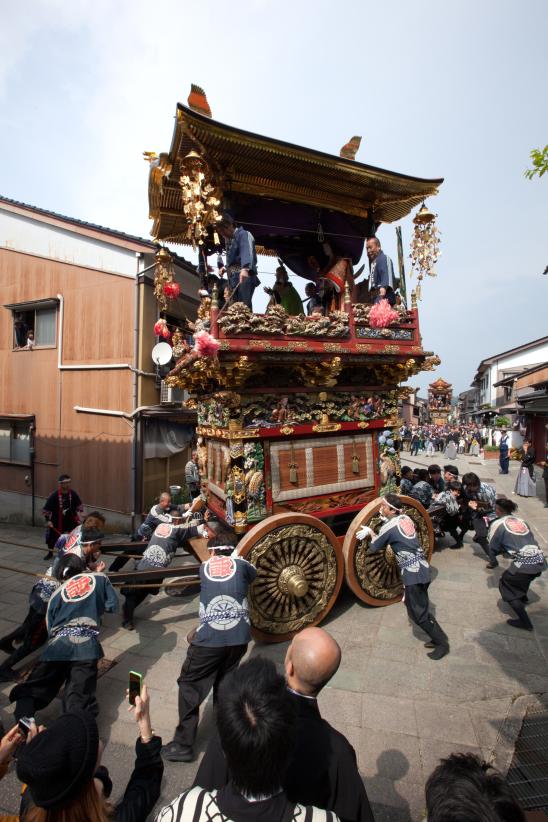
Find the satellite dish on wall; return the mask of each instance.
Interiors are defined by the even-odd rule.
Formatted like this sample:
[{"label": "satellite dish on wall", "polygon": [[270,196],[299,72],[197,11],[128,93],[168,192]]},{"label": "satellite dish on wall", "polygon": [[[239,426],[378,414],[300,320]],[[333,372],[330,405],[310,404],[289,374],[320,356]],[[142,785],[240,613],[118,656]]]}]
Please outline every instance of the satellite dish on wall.
[{"label": "satellite dish on wall", "polygon": [[151,354],[152,359],[156,365],[165,365],[171,361],[173,354],[171,346],[165,342],[158,342],[153,348]]}]

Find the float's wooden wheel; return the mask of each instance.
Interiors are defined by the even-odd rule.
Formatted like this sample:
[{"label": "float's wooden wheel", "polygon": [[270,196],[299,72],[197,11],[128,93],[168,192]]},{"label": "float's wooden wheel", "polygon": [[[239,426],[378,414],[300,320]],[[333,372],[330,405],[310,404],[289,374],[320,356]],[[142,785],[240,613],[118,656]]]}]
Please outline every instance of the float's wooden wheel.
[{"label": "float's wooden wheel", "polygon": [[315,517],[304,514],[285,513],[274,515],[252,528],[239,543],[239,554],[257,566],[257,576],[248,593],[249,606],[254,639],[266,642],[281,642],[289,639],[301,629],[318,624],[329,612],[339,592],[343,576],[343,561],[341,548],[335,535],[327,525]]},{"label": "float's wooden wheel", "polygon": [[[401,600],[403,591],[399,570],[390,546],[374,554],[367,555],[369,540],[358,541],[355,535],[362,525],[368,525],[377,531],[382,522],[379,513],[382,497],[370,502],[358,513],[350,525],[343,544],[346,582],[359,599],[371,605],[378,606],[390,605]],[[405,496],[400,496],[404,512],[413,519],[426,558],[430,560],[434,545],[434,536],[431,521],[424,507],[415,499]]]}]

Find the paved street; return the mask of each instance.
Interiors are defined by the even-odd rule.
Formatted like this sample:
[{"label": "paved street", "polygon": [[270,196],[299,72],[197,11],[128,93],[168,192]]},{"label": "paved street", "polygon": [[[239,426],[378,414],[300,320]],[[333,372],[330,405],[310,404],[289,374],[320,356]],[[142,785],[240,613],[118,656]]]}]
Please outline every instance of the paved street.
[{"label": "paved street", "polygon": [[[456,750],[477,752],[506,768],[525,708],[543,701],[548,692],[548,577],[536,580],[531,588],[529,613],[536,627],[534,634],[519,632],[505,624],[510,612],[501,606],[497,584],[507,559],[496,572],[487,571],[483,553],[467,534],[463,550],[453,552],[442,547],[452,543],[448,537],[433,558],[434,578],[430,591],[437,618],[451,639],[451,654],[439,662],[430,661],[423,646],[424,637],[415,636],[402,605],[374,609],[359,603],[345,590],[323,626],[336,637],[344,653],[340,671],[320,696],[322,714],[350,739],[357,752],[360,769],[378,820],[420,820],[424,810],[423,783],[440,758]],[[106,616],[103,641],[106,658],[117,663],[99,680],[100,730],[107,745],[103,761],[112,771],[116,797],[122,792],[130,772],[135,728],[123,697],[129,669],[143,672],[151,690],[153,727],[166,740],[170,740],[177,713],[177,676],[186,648],[186,635],[197,619],[197,597],[175,598],[162,594],[139,608],[136,633],[122,631],[119,616]],[[0,632],[6,632],[25,616],[32,578],[0,570]],[[498,462],[458,457],[459,471],[473,470],[483,479],[496,481],[498,491],[511,495],[518,464],[512,463],[509,477],[498,477]],[[0,543],[0,563],[35,572],[45,568],[41,552]],[[535,529],[543,550],[548,553],[548,510],[543,507],[544,499],[520,500],[520,512]],[[197,766],[167,763],[162,798],[167,801],[191,783]],[[40,545],[43,530],[6,525],[0,525],[0,539]],[[17,807],[17,785],[13,774],[4,781],[0,809],[13,813]],[[203,753],[212,719],[209,703],[203,713],[196,749]],[[287,645],[251,647],[250,654],[264,653],[281,664]],[[6,726],[10,726],[9,685],[0,694],[0,716]],[[404,455],[403,464],[445,463],[441,454],[433,459]],[[45,721],[59,712],[57,701],[40,716]]]}]

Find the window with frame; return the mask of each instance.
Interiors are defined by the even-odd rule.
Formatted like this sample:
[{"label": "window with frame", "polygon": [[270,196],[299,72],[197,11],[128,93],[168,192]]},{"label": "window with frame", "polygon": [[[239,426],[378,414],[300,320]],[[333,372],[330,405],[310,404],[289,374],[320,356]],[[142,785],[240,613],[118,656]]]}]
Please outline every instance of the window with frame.
[{"label": "window with frame", "polygon": [[32,420],[28,419],[24,420],[17,420],[0,418],[0,461],[13,463],[30,466],[31,462],[31,428],[33,424]]},{"label": "window with frame", "polygon": [[28,303],[19,305],[7,306],[12,311],[13,323],[13,350],[27,350],[37,347],[55,347],[57,331],[57,300],[44,300],[34,304]]}]

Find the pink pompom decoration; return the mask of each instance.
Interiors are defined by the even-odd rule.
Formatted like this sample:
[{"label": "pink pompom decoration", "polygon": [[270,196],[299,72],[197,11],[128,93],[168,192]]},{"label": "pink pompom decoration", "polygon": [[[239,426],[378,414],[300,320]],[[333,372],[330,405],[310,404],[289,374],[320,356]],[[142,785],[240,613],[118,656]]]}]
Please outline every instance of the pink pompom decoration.
[{"label": "pink pompom decoration", "polygon": [[155,335],[160,336],[167,341],[171,338],[171,334],[167,326],[166,319],[161,318],[154,324],[154,331]]},{"label": "pink pompom decoration", "polygon": [[219,341],[206,331],[204,330],[198,332],[194,335],[195,343],[194,350],[197,351],[200,356],[209,357],[213,357],[216,355],[220,345]]},{"label": "pink pompom decoration", "polygon": [[181,289],[178,283],[174,282],[169,282],[164,285],[164,293],[168,298],[173,299],[177,299],[180,295]]},{"label": "pink pompom decoration", "polygon": [[374,304],[371,308],[369,314],[369,323],[372,328],[385,328],[396,322],[399,317],[398,312],[391,307],[387,299],[383,299],[378,303]]}]

